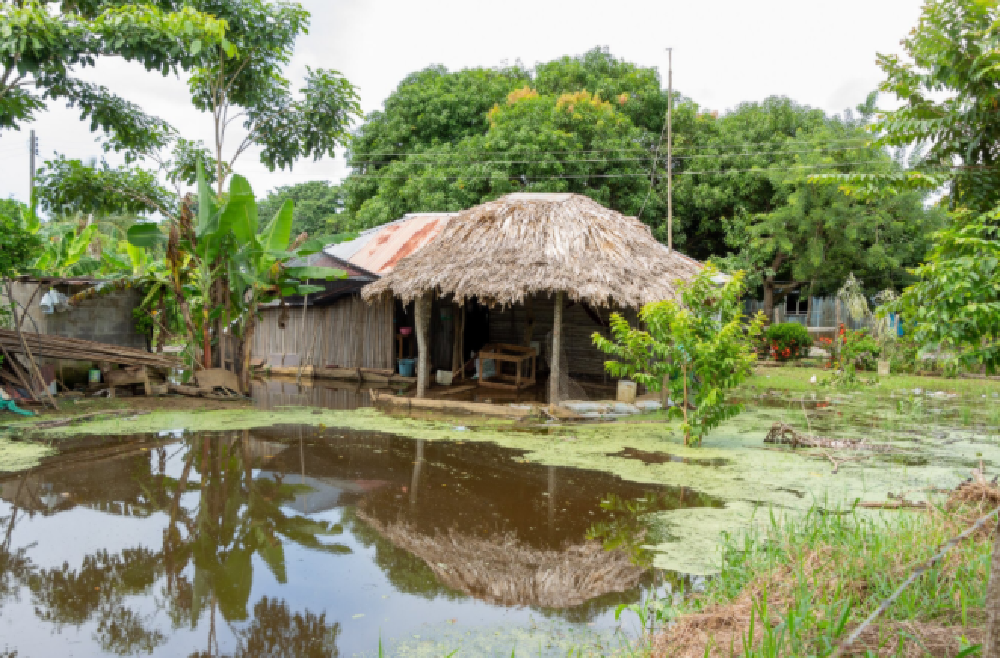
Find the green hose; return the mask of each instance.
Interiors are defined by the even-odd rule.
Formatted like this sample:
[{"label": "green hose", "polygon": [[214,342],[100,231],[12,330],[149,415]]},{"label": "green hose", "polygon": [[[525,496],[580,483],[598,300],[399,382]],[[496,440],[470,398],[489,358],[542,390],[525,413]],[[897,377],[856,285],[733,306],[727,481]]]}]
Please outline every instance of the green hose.
[{"label": "green hose", "polygon": [[23,410],[18,407],[17,406],[14,401],[0,400],[0,411],[10,411],[16,414],[27,416],[35,416],[34,412]]}]

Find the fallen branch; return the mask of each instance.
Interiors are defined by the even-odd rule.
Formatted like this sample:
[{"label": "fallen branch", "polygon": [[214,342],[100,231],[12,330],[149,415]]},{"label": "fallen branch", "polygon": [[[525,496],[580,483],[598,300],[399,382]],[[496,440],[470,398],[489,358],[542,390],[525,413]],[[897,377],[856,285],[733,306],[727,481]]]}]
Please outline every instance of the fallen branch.
[{"label": "fallen branch", "polygon": [[864,460],[868,458],[868,456],[845,457],[836,457],[825,451],[820,452],[829,459],[833,465],[833,469],[832,474],[836,474],[839,472],[839,468],[843,463],[852,462],[856,462]]},{"label": "fallen branch", "polygon": [[799,432],[792,427],[779,422],[773,425],[764,439],[765,443],[790,445],[794,448],[801,446],[811,448],[841,449],[852,450],[865,450],[883,453],[895,451],[894,447],[887,444],[873,444],[862,441],[836,440]]},{"label": "fallen branch", "polygon": [[928,509],[928,503],[922,502],[916,502],[905,500],[893,500],[884,502],[870,501],[863,501],[858,503],[858,507],[873,509]]}]

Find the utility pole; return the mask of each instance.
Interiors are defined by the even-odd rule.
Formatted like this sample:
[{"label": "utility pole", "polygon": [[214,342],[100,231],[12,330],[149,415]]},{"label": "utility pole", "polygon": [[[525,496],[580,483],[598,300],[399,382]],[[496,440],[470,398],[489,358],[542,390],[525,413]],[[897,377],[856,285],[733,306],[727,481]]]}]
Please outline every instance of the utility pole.
[{"label": "utility pole", "polygon": [[29,145],[29,194],[29,204],[34,198],[35,175],[36,169],[36,162],[37,142],[35,130],[33,128],[30,132]]},{"label": "utility pole", "polygon": [[668,56],[668,98],[667,121],[667,169],[668,191],[667,207],[668,213],[668,250],[672,251],[673,238],[672,229],[672,171],[673,167],[672,154],[672,108],[673,104],[672,89],[672,48],[667,48]]}]

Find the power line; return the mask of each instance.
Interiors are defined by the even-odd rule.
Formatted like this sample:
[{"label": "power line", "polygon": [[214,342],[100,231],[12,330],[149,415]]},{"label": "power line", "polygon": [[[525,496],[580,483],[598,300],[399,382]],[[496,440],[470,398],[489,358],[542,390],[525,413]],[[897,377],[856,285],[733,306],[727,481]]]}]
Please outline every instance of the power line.
[{"label": "power line", "polygon": [[[443,159],[432,161],[398,160],[356,160],[348,161],[348,166],[371,165],[386,165],[395,163],[419,165],[434,165],[507,164],[525,164],[555,162],[564,163],[634,162],[646,162],[650,160],[657,161],[659,157],[658,149],[644,157],[596,158],[570,159],[551,161],[533,159],[529,160],[461,160],[457,159],[460,154],[441,154]],[[764,151],[723,154],[706,154],[682,156],[674,156],[672,160],[694,160],[712,158],[731,158],[752,157],[764,155],[800,155],[818,153],[834,153],[868,149],[865,145],[855,147],[836,147],[797,151]],[[540,155],[566,153],[589,153],[585,151],[565,152],[549,151],[532,152],[532,155]],[[449,163],[448,158],[454,160]]]},{"label": "power line", "polygon": [[[675,175],[713,175],[718,176],[737,173],[769,173],[793,170],[809,170],[826,168],[878,164],[885,164],[884,161],[876,160],[871,161],[832,163],[819,163],[807,165],[793,165],[777,167],[742,169],[734,169],[699,171],[685,171],[675,172]],[[647,178],[649,173],[643,172],[603,174],[598,173],[582,174],[554,174],[533,176],[528,174],[520,174],[528,178],[536,180],[561,179],[614,178]],[[349,176],[358,179],[390,179],[403,180],[418,177],[414,175],[394,175],[354,173]],[[469,176],[461,174],[441,174],[441,177],[469,180],[489,180],[495,177],[491,175],[477,175]],[[962,168],[960,165],[952,168]],[[561,164],[555,162],[551,164]]]},{"label": "power line", "polygon": [[[840,139],[806,140],[773,142],[765,141],[736,143],[738,144],[715,144],[681,147],[674,149],[681,152],[727,148],[738,148],[755,147],[771,145],[778,147],[797,144],[815,144],[819,141],[832,144],[845,143],[862,143],[868,146],[877,146],[873,140],[865,138],[844,138]],[[566,150],[558,151],[537,151],[536,153],[558,154],[563,153],[593,153],[616,152],[642,152],[647,153],[650,149],[641,147],[624,147],[616,149]],[[362,153],[366,156],[406,156],[416,154],[412,152],[371,151]]]}]

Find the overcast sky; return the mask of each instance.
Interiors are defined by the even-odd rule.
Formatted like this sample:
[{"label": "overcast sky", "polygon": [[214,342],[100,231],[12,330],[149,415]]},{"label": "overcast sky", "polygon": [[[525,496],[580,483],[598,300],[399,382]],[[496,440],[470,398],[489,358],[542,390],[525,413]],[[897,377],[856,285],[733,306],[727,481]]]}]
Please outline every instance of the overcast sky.
[{"label": "overcast sky", "polygon": [[[659,68],[666,86],[666,46],[674,47],[674,87],[707,109],[724,111],[742,102],[779,94],[835,114],[859,104],[882,79],[875,62],[876,52],[899,52],[899,41],[916,24],[922,0],[776,0],[693,2],[689,0],[609,1],[507,0],[501,3],[452,0],[300,0],[312,14],[311,34],[300,38],[288,75],[295,85],[307,66],[337,69],[357,86],[365,112],[378,108],[405,75],[435,63],[452,69],[513,63],[518,59],[527,66],[606,45],[614,55],[639,64]],[[0,137],[0,157],[3,163],[0,196],[28,200],[28,128],[38,131],[41,160],[52,158],[54,151],[81,160],[103,156],[94,136],[74,112],[56,104],[23,132],[4,131]],[[146,72],[141,68],[109,60],[86,75],[172,123],[184,136],[212,143],[211,117],[192,109],[184,80]],[[253,152],[246,153],[235,168],[249,178],[258,196],[277,186],[317,179],[339,181],[346,173],[343,157],[298,163],[292,171],[268,172]]]}]

